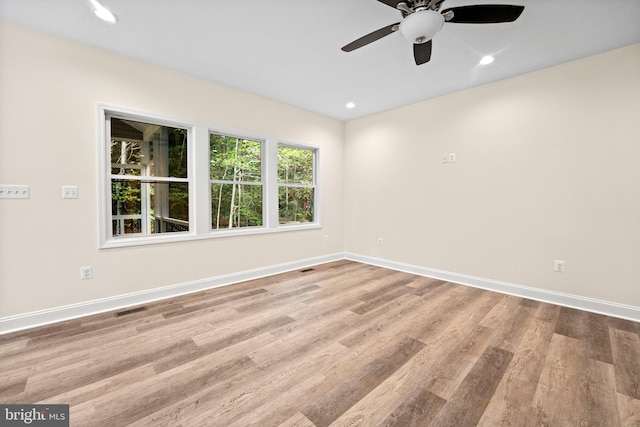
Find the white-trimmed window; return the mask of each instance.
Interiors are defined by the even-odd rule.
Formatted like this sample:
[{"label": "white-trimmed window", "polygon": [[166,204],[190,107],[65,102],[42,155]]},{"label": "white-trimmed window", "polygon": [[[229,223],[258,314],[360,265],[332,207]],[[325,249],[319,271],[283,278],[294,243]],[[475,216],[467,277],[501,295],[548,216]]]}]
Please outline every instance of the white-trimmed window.
[{"label": "white-trimmed window", "polygon": [[112,237],[137,236],[174,232],[189,232],[189,182],[188,175],[189,145],[187,129],[167,126],[161,124],[109,116],[107,120],[109,124],[111,231]]},{"label": "white-trimmed window", "polygon": [[223,129],[99,105],[100,138],[100,247],[104,248],[246,234],[250,234],[319,227],[318,147],[227,131]]}]

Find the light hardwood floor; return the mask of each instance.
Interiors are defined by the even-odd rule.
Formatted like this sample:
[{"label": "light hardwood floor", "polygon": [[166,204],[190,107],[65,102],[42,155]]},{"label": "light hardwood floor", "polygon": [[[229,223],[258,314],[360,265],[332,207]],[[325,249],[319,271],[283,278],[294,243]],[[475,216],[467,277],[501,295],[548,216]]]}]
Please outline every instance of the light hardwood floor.
[{"label": "light hardwood floor", "polygon": [[640,426],[640,324],[408,274],[345,260],[149,304],[141,311],[119,316],[107,313],[0,336],[0,403],[70,403],[72,426],[369,426],[607,426]]}]

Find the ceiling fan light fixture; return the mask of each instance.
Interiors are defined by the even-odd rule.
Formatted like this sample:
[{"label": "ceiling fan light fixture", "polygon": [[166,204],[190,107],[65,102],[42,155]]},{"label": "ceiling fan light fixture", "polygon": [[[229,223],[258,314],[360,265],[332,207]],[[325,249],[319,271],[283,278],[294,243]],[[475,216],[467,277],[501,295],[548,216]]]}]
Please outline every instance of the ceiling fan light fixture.
[{"label": "ceiling fan light fixture", "polygon": [[431,10],[422,10],[409,15],[400,23],[399,30],[402,35],[410,42],[414,44],[421,44],[431,40],[436,33],[441,29],[445,21],[443,16],[438,12]]}]

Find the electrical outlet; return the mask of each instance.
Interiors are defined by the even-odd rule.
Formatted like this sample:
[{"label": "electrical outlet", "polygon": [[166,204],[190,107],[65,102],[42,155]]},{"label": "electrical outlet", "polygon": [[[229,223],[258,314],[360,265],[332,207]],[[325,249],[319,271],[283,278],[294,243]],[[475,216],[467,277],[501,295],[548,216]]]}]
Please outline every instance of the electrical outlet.
[{"label": "electrical outlet", "polygon": [[449,155],[447,154],[443,154],[442,157],[442,163],[448,163],[449,161]]},{"label": "electrical outlet", "polygon": [[87,280],[92,278],[92,267],[90,266],[82,266],[84,267],[80,267],[80,276],[81,280]]},{"label": "electrical outlet", "polygon": [[565,261],[561,260],[555,260],[554,263],[554,271],[557,272],[564,273],[565,271]]},{"label": "electrical outlet", "polygon": [[0,185],[0,199],[30,199],[30,189],[29,185]]},{"label": "electrical outlet", "polygon": [[62,186],[62,198],[65,199],[77,199],[78,197],[78,187],[76,186]]},{"label": "electrical outlet", "polygon": [[456,154],[454,153],[449,153],[448,156],[448,162],[451,163],[456,162]]}]

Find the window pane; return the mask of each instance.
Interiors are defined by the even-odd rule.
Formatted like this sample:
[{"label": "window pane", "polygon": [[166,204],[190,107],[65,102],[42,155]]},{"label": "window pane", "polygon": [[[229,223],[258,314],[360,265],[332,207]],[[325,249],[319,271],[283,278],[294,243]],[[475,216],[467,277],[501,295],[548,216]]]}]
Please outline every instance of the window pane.
[{"label": "window pane", "polygon": [[212,204],[212,229],[220,229],[240,227],[262,226],[262,185],[223,184],[212,184],[211,196]]},{"label": "window pane", "polygon": [[113,236],[133,234],[139,234],[143,232],[142,225],[142,209],[141,186],[139,181],[112,180],[111,186],[112,188],[111,196],[112,212],[112,232]]},{"label": "window pane", "polygon": [[261,182],[261,142],[254,141],[216,134],[210,134],[210,177],[214,180],[220,180],[236,182]]},{"label": "window pane", "polygon": [[116,216],[117,215],[141,215],[141,186],[139,181],[112,180],[112,215]]},{"label": "window pane", "polygon": [[177,183],[173,182],[164,185],[168,185],[169,218],[185,221],[189,221],[189,196],[188,192],[189,188],[187,183]]},{"label": "window pane", "polygon": [[132,234],[147,234],[189,231],[189,212],[188,195],[189,187],[188,183],[162,182],[142,182],[135,180],[112,179],[112,230],[113,236]]},{"label": "window pane", "polygon": [[313,185],[313,150],[290,147],[282,145],[278,147],[278,183]]},{"label": "window pane", "polygon": [[141,233],[141,220],[137,219],[113,219],[112,222],[112,231],[113,235],[132,234],[137,234]]},{"label": "window pane", "polygon": [[279,187],[279,220],[280,224],[289,224],[313,222],[314,188]]},{"label": "window pane", "polygon": [[[187,129],[167,128],[168,140],[168,174],[167,176],[179,178],[187,178]],[[159,177],[164,175],[155,175]]]},{"label": "window pane", "polygon": [[112,167],[112,174],[129,175],[140,175],[141,167],[141,149],[142,145],[141,141],[137,142],[133,142],[120,140],[111,139],[111,163],[117,165],[122,165],[119,167]]},{"label": "window pane", "polygon": [[111,154],[112,174],[144,176],[153,176],[187,178],[187,167],[188,163],[187,148],[187,130],[183,129],[135,121],[111,118]]}]

